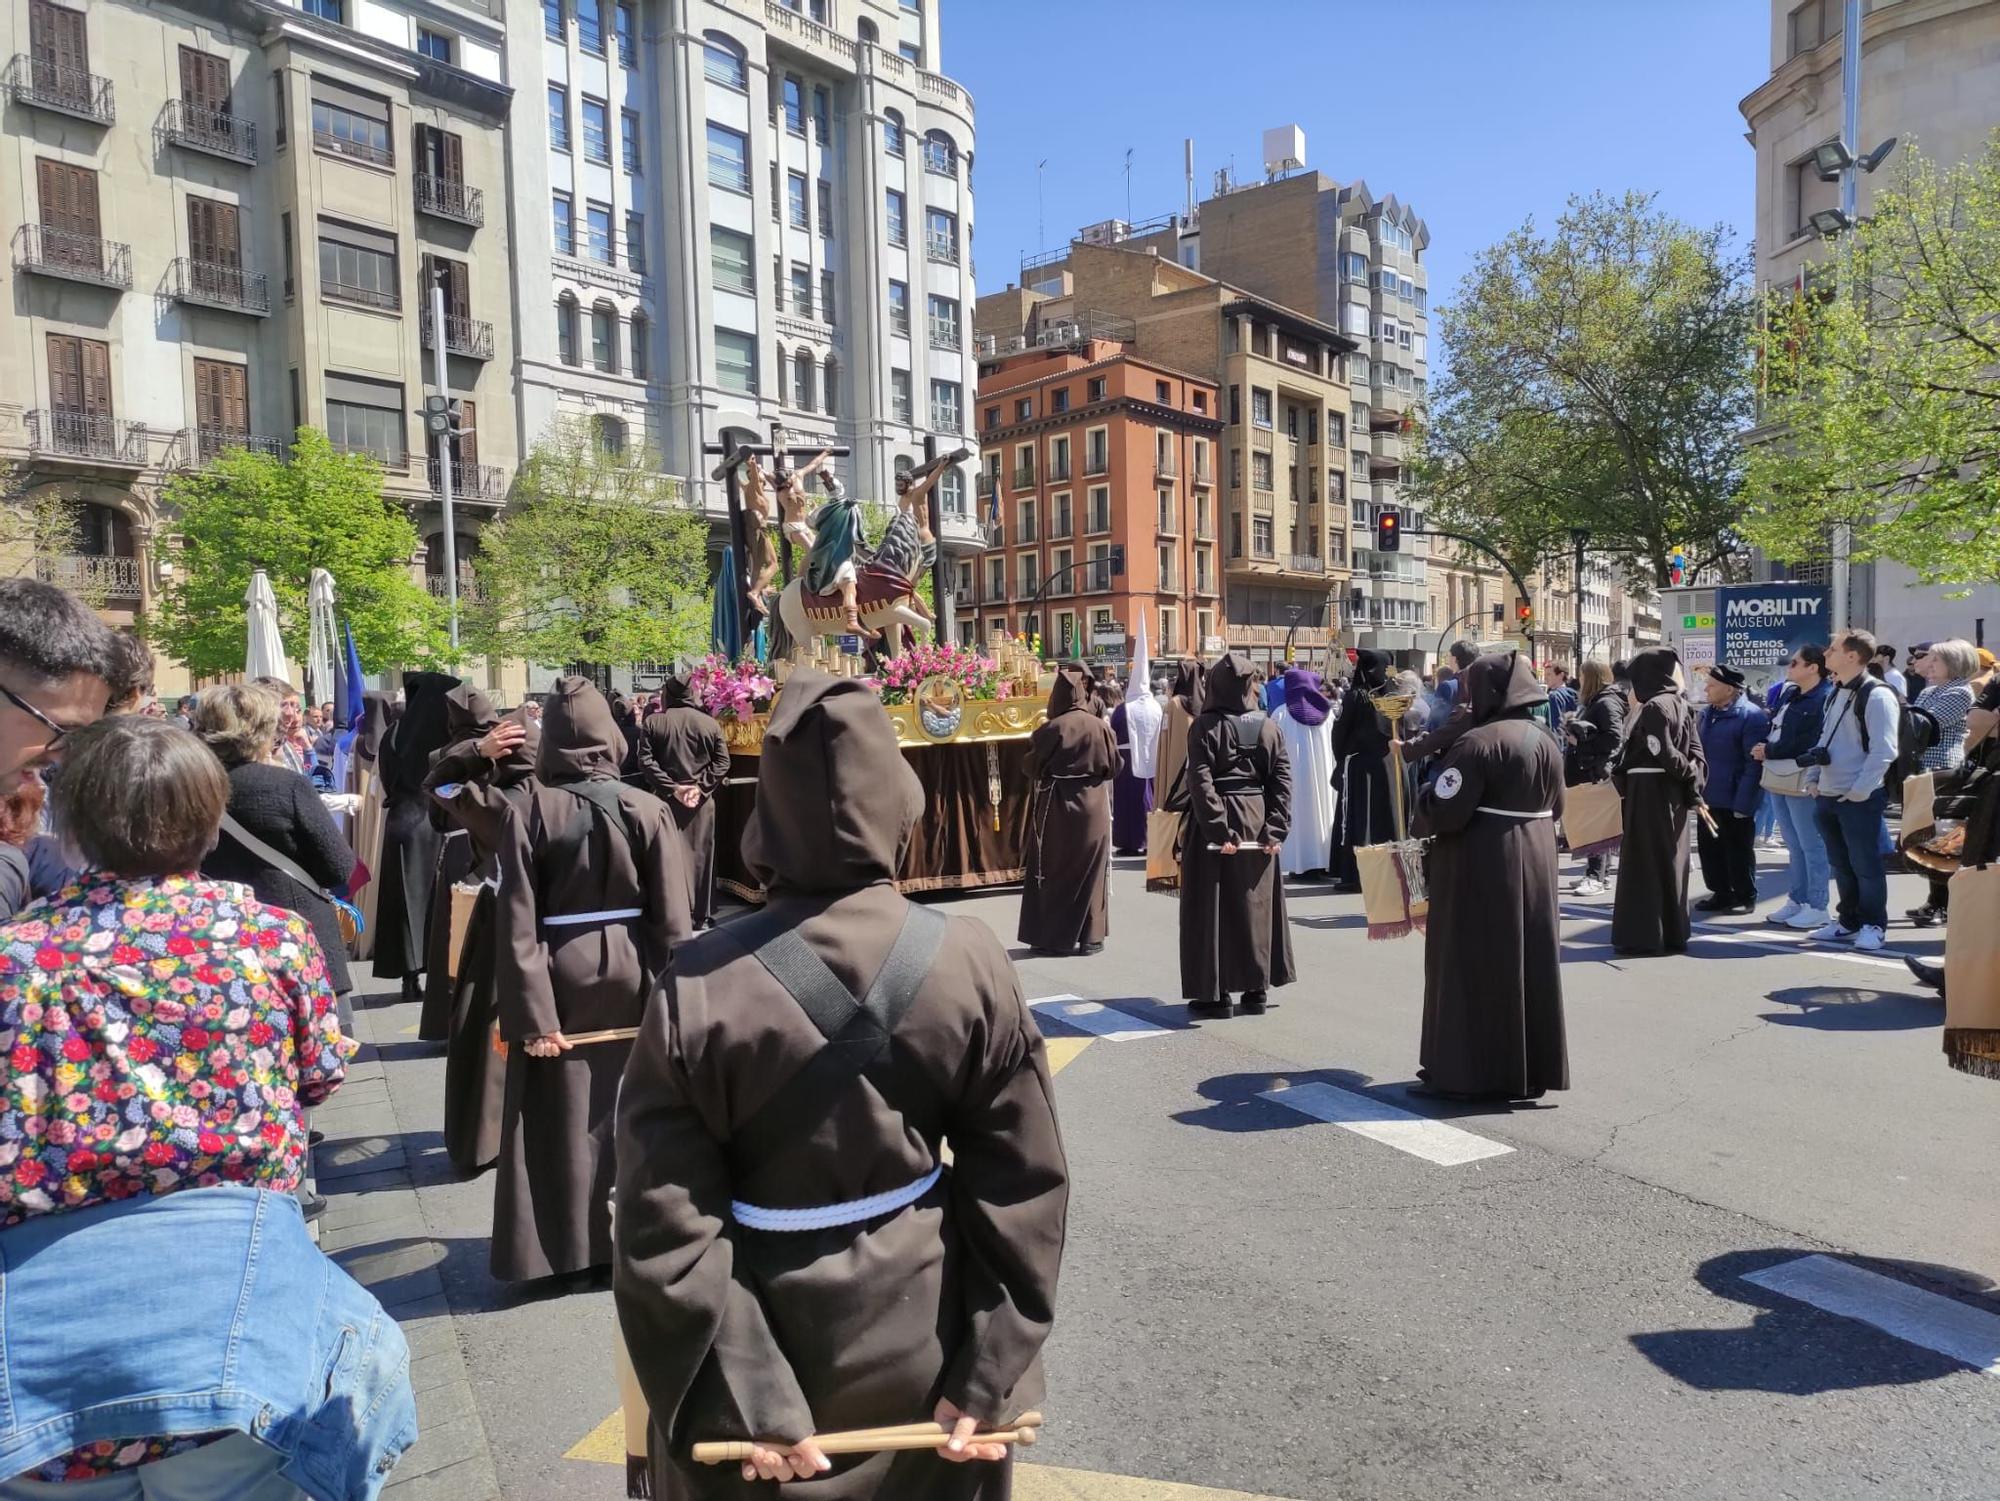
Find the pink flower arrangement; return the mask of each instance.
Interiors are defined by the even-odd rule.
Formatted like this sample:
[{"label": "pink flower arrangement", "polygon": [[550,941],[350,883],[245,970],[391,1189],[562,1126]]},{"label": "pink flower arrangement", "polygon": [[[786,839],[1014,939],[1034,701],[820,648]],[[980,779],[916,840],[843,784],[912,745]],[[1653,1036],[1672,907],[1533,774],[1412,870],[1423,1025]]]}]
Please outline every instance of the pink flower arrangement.
[{"label": "pink flower arrangement", "polygon": [[883,701],[889,705],[908,702],[915,687],[928,678],[942,675],[958,682],[968,699],[994,700],[1002,687],[996,662],[956,643],[921,644],[905,654],[883,661],[878,681]]},{"label": "pink flower arrangement", "polygon": [[691,695],[704,710],[717,719],[746,719],[769,708],[776,691],[775,681],[765,674],[761,664],[751,659],[733,664],[720,654],[711,654],[695,667],[689,678]]}]

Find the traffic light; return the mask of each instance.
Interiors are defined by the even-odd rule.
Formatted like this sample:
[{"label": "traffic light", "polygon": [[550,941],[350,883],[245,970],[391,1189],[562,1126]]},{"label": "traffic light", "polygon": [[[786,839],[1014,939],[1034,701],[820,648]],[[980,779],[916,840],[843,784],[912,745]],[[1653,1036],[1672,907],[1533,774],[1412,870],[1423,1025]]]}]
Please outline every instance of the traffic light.
[{"label": "traffic light", "polygon": [[1491,619],[1494,626],[1501,626],[1504,622],[1504,606],[1496,600],[1491,607]]},{"label": "traffic light", "polygon": [[1122,577],[1125,573],[1125,549],[1123,544],[1113,544],[1109,547],[1109,566],[1111,577]]},{"label": "traffic light", "polygon": [[1533,608],[1531,602],[1525,597],[1517,597],[1516,606],[1516,616],[1519,629],[1524,633],[1528,632],[1532,626],[1533,620]]},{"label": "traffic light", "polygon": [[1400,550],[1400,514],[1396,509],[1385,508],[1378,513],[1376,523],[1376,550],[1380,552],[1396,552]]}]

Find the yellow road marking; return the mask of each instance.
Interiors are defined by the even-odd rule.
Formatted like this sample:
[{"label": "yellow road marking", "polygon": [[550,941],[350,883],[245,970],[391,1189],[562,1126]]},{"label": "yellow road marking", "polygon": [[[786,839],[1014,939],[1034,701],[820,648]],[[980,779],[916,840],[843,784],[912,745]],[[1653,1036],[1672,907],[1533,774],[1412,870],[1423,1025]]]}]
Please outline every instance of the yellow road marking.
[{"label": "yellow road marking", "polygon": [[1051,1076],[1059,1072],[1072,1061],[1095,1039],[1087,1036],[1046,1037],[1045,1044]]},{"label": "yellow road marking", "polygon": [[624,1465],[626,1459],[623,1414],[622,1409],[614,1412],[562,1456],[568,1459]]}]

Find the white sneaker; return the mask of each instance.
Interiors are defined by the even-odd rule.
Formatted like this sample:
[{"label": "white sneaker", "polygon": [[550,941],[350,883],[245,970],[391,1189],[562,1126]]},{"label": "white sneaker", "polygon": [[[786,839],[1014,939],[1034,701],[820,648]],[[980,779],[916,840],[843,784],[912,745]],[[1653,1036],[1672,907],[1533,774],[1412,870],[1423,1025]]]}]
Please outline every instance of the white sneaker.
[{"label": "white sneaker", "polygon": [[1810,930],[1819,928],[1828,923],[1828,915],[1823,909],[1811,908],[1802,908],[1787,921],[1784,925],[1793,930]]},{"label": "white sneaker", "polygon": [[1810,933],[1811,940],[1824,942],[1853,940],[1857,935],[1856,931],[1844,928],[1837,920],[1831,920]]},{"label": "white sneaker", "polygon": [[[1766,916],[1765,921],[1772,924],[1781,925],[1787,924],[1805,910],[1797,901],[1788,899],[1783,905]],[[1817,926],[1825,920],[1822,914],[1811,926]]]},{"label": "white sneaker", "polygon": [[1593,896],[1602,894],[1608,889],[1605,882],[1599,878],[1587,876],[1575,883],[1571,889],[1573,895],[1586,896]]},{"label": "white sneaker", "polygon": [[1883,928],[1872,925],[1867,925],[1862,927],[1853,939],[1853,946],[1860,950],[1879,950],[1885,946],[1886,938]]}]

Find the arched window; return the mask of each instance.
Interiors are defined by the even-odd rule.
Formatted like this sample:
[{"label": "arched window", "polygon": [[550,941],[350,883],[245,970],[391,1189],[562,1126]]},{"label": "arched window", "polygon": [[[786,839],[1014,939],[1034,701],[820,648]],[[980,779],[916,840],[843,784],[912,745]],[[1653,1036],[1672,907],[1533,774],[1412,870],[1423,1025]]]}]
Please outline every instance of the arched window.
[{"label": "arched window", "polygon": [[926,134],[923,145],[925,170],[948,176],[956,176],[957,154],[955,144],[950,136],[941,130],[932,130]]},{"label": "arched window", "polygon": [[905,151],[905,131],[904,120],[900,113],[892,109],[885,112],[883,126],[885,148],[890,155],[901,157]]},{"label": "arched window", "polygon": [[591,310],[591,351],[593,366],[600,371],[614,373],[618,370],[617,347],[617,312],[611,304],[599,302]]},{"label": "arched window", "polygon": [[838,362],[830,355],[824,364],[822,382],[822,409],[829,416],[838,416]]},{"label": "arched window", "polygon": [[858,21],[858,37],[861,42],[869,44],[876,44],[879,40],[879,30],[873,21],[864,17]]},{"label": "arched window", "polygon": [[609,455],[622,456],[626,450],[626,425],[622,419],[604,414],[593,414],[590,419],[590,429],[593,442],[598,449]]},{"label": "arched window", "polygon": [[793,407],[803,411],[814,410],[814,397],[815,363],[809,351],[801,349],[793,359]]},{"label": "arched window", "polygon": [[566,292],[558,298],[556,305],[556,316],[559,352],[559,358],[565,365],[576,366],[580,363],[579,344],[579,304],[573,296]]},{"label": "arched window", "polygon": [[635,377],[642,379],[648,378],[650,367],[650,322],[644,313],[635,311],[630,320],[629,339],[629,373]]},{"label": "arched window", "polygon": [[748,75],[746,55],[741,47],[731,39],[719,33],[709,32],[703,36],[704,66],[705,76],[709,82],[731,89],[747,92]]}]

